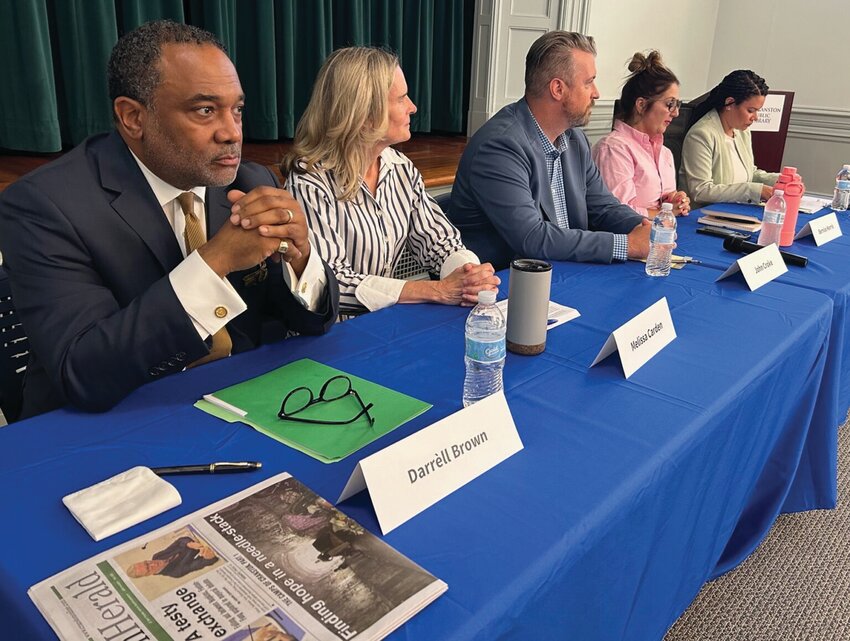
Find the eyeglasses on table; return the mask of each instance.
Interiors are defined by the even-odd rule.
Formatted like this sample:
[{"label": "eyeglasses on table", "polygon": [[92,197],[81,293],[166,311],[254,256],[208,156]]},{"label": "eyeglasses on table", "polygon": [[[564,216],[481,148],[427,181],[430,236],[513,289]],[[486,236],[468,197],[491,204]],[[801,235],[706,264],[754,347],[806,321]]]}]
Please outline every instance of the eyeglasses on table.
[{"label": "eyeglasses on table", "polygon": [[[359,394],[353,387],[350,378],[340,374],[327,380],[322,386],[317,398],[311,389],[305,386],[296,387],[284,397],[277,417],[284,420],[309,424],[326,425],[347,425],[353,423],[365,415],[370,426],[374,426],[374,419],[369,411],[374,405],[373,403],[365,404]],[[309,408],[322,403],[330,403],[342,400],[351,396],[355,397],[361,408],[360,412],[348,420],[326,420],[296,416]]]}]

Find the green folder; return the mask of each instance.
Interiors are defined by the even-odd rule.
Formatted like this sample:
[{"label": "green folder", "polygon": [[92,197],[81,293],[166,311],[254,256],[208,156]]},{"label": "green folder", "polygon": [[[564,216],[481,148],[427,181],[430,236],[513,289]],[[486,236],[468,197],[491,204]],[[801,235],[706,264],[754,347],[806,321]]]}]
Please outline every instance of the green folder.
[{"label": "green folder", "polygon": [[[257,377],[215,392],[211,396],[238,410],[233,412],[207,400],[199,400],[194,406],[228,422],[243,422],[266,435],[325,463],[331,463],[342,459],[429,409],[432,405],[309,359],[301,359]],[[347,376],[351,381],[351,386],[366,405],[373,404],[368,413],[375,419],[372,426],[365,414],[352,423],[341,425],[329,425],[295,422],[279,419],[278,414],[284,397],[295,388],[308,387],[317,399],[325,382],[337,375]],[[334,401],[316,403],[295,416],[314,420],[337,421],[349,420],[363,409],[352,394]]]}]

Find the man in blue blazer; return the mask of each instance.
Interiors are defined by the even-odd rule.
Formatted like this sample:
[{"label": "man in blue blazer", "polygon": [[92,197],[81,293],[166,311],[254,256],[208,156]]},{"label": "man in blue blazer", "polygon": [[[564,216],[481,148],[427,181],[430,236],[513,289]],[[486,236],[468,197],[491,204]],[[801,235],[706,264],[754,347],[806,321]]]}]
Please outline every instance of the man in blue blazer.
[{"label": "man in blue blazer", "polygon": [[452,192],[449,216],[461,232],[464,244],[484,261],[490,262],[498,269],[505,267],[515,257],[608,263],[629,258],[645,258],[648,252],[650,222],[617,200],[605,186],[592,159],[587,138],[578,127],[587,124],[597,94],[594,40],[590,36],[553,30],[532,43],[526,59],[524,98],[503,108],[475,133],[462,155]]},{"label": "man in blue blazer", "polygon": [[31,353],[25,381],[23,416],[31,416],[69,403],[90,412],[107,409],[143,383],[182,370],[210,354],[221,357],[257,346],[264,338],[285,336],[288,331],[322,333],[332,325],[338,313],[338,291],[333,274],[312,249],[303,211],[265,167],[241,162],[243,92],[235,69],[215,36],[197,28],[162,20],[142,26],[120,38],[112,52],[108,72],[116,131],[91,137],[63,157],[17,181],[0,197],[0,242],[17,309],[30,340]]}]

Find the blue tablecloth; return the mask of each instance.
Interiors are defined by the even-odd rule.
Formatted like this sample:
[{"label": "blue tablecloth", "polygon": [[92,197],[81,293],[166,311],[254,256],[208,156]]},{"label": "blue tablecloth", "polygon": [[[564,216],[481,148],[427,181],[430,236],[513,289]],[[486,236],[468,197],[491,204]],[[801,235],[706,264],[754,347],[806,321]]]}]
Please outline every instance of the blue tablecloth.
[{"label": "blue tablecloth", "polygon": [[[837,216],[844,235],[818,248],[811,236],[795,241],[791,246],[779,248],[809,258],[809,264],[804,268],[788,265],[788,273],[778,278],[780,282],[821,292],[832,298],[834,303],[833,326],[827,368],[827,388],[836,393],[835,400],[839,421],[843,421],[846,412],[850,406],[850,341],[846,336],[850,328],[850,241],[850,215],[846,212],[838,212]],[[689,217],[679,218],[680,246],[676,253],[690,255],[724,271],[731,263],[743,255],[731,253],[723,249],[723,239],[695,233],[695,229],[701,226],[696,221],[703,214],[697,209]],[[733,212],[761,217],[763,208],[749,205],[729,204],[721,204],[712,206]],[[807,223],[832,211],[827,208],[813,215],[800,214],[797,223],[798,232]],[[751,242],[756,242],[757,233],[751,237]]]},{"label": "blue tablecloth", "polygon": [[[605,266],[555,264],[552,299],[580,310],[582,317],[549,332],[546,352],[534,358],[508,354],[505,372],[506,394],[525,449],[386,536],[384,540],[448,583],[450,590],[391,637],[400,640],[581,639],[649,641],[660,638],[708,579],[737,564],[756,547],[787,500],[792,487],[814,508],[834,504],[834,441],[817,422],[833,314],[832,298],[808,289],[773,282],[751,294],[739,280],[713,284],[710,269],[691,266],[664,279],[645,278],[641,263]],[[403,304],[337,326],[324,338],[301,337],[186,372],[142,388],[108,414],[92,415],[65,409],[0,430],[0,511],[7,519],[0,538],[0,628],[22,639],[52,639],[51,632],[25,594],[30,585],[66,567],[285,469],[333,501],[357,462],[357,456],[326,466],[240,425],[227,424],[190,407],[203,394],[307,356],[433,403],[434,408],[359,453],[366,455],[461,408],[463,325],[468,309]],[[178,508],[99,543],[92,542],[61,504],[61,496],[135,465],[163,465],[237,459],[264,461],[264,470],[249,475],[172,477],[185,502]],[[679,337],[627,381],[615,356],[587,369],[609,332],[665,295]],[[368,498],[360,493],[341,507],[373,532],[379,532]]]}]

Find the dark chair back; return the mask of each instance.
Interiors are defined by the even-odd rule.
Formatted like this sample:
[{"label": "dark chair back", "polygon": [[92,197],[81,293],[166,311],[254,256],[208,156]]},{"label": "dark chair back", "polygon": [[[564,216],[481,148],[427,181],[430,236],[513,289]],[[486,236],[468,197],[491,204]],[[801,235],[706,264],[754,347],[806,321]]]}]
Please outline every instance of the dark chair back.
[{"label": "dark chair back", "polygon": [[673,155],[677,179],[680,174],[682,150],[685,137],[686,134],[692,124],[693,108],[687,104],[683,104],[680,109],[677,117],[673,119],[664,134],[664,145],[670,149]]},{"label": "dark chair back", "polygon": [[21,410],[23,380],[28,360],[29,347],[27,338],[13,306],[11,290],[5,270],[0,267],[0,406],[7,421],[11,422],[17,419]]}]

